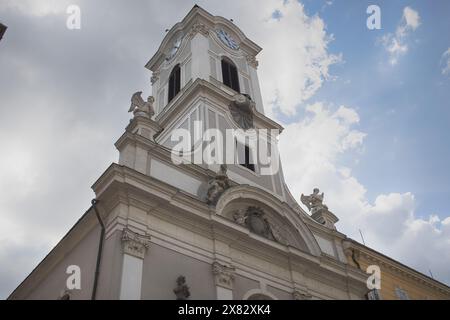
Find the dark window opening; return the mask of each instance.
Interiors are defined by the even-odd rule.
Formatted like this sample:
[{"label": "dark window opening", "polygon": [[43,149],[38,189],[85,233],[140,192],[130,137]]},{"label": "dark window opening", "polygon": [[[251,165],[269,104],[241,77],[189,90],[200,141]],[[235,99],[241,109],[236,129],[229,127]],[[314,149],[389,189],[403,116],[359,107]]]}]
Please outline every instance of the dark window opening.
[{"label": "dark window opening", "polygon": [[179,65],[176,65],[173,69],[170,75],[169,80],[168,100],[168,103],[177,95],[180,90],[180,69]]},{"label": "dark window opening", "polygon": [[227,86],[236,91],[240,93],[240,89],[239,85],[238,74],[236,66],[230,61],[224,58],[221,62],[223,83]]},{"label": "dark window opening", "polygon": [[[251,160],[251,151],[248,145],[245,145],[244,148],[244,152],[243,156],[244,156],[242,160],[241,159],[238,154],[239,164],[244,167],[255,172],[255,165]],[[239,146],[238,148],[238,152],[239,152]],[[241,161],[243,160],[245,161]]]}]

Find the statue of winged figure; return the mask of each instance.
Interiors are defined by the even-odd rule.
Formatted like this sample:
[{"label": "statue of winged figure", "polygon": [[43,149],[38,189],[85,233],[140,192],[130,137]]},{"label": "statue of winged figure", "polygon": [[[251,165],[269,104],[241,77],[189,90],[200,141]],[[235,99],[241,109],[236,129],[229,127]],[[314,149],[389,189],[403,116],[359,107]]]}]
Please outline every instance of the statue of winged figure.
[{"label": "statue of winged figure", "polygon": [[323,204],[324,193],[320,194],[319,195],[319,190],[318,188],[314,188],[312,194],[308,196],[301,194],[301,202],[306,205],[309,211],[313,214],[323,209],[328,210],[327,206]]},{"label": "statue of winged figure", "polygon": [[142,116],[150,118],[155,114],[153,106],[154,101],[154,97],[153,96],[149,96],[145,102],[141,97],[142,91],[137,91],[139,92],[134,93],[131,98],[131,104],[129,109],[128,112],[133,112],[134,116]]}]

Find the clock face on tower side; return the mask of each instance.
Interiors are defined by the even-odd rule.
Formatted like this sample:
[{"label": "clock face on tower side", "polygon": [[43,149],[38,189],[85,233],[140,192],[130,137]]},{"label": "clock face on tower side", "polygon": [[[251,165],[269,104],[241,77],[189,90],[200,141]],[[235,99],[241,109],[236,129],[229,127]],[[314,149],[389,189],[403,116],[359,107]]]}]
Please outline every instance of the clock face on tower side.
[{"label": "clock face on tower side", "polygon": [[174,57],[178,50],[181,45],[181,44],[183,37],[181,36],[174,41],[172,48],[171,48],[167,57],[166,60],[170,60]]},{"label": "clock face on tower side", "polygon": [[227,32],[222,29],[218,29],[216,32],[217,35],[222,42],[230,48],[234,50],[238,50],[239,49],[239,45],[237,43]]}]

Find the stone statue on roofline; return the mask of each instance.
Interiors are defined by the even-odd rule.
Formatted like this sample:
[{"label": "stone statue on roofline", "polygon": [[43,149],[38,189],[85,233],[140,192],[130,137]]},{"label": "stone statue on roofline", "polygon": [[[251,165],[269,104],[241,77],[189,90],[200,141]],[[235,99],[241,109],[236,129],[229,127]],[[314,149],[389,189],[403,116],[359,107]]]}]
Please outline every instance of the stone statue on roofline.
[{"label": "stone statue on roofline", "polygon": [[323,204],[324,195],[323,191],[320,195],[319,193],[319,189],[314,187],[313,192],[313,193],[308,196],[301,194],[301,202],[306,205],[309,211],[313,214],[322,210],[328,210],[327,206]]},{"label": "stone statue on roofline", "polygon": [[335,224],[339,220],[333,213],[329,211],[328,207],[323,203],[324,195],[323,191],[320,195],[318,188],[314,188],[313,193],[308,196],[301,194],[300,200],[303,204],[307,206],[308,209],[311,213],[311,217],[319,223],[329,228],[334,230],[336,229]]},{"label": "stone statue on roofline", "polygon": [[131,98],[131,104],[129,109],[128,112],[133,112],[134,116],[142,116],[150,119],[155,113],[153,108],[154,98],[153,96],[148,96],[147,101],[144,101],[141,96],[142,92],[143,91],[139,91],[135,93],[134,93]]}]

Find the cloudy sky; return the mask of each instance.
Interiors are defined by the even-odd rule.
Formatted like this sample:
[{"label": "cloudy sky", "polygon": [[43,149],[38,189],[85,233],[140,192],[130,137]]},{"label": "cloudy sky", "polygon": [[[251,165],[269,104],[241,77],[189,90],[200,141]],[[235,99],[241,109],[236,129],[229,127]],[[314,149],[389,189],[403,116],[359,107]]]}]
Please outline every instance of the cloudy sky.
[{"label": "cloudy sky", "polygon": [[[287,182],[296,198],[317,186],[325,193],[325,202],[340,219],[337,228],[360,242],[360,229],[368,245],[424,273],[450,284],[450,184],[450,152],[448,134],[450,123],[450,18],[450,2],[444,0],[424,1],[337,1],[229,0],[196,2],[213,14],[231,18],[253,40],[264,48],[258,57],[260,64],[258,71],[267,114],[286,127],[279,142]],[[89,187],[118,155],[113,144],[122,133],[131,116],[126,112],[131,94],[139,89],[151,95],[150,76],[144,65],[155,52],[167,29],[184,17],[195,3],[190,1],[93,1],[59,0],[49,1],[1,0],[0,5],[0,21],[9,27],[0,44],[0,234],[0,298],[5,298],[71,227],[89,206],[94,194]],[[69,30],[66,26],[67,6],[77,4],[81,10],[81,30]],[[381,30],[368,30],[366,9],[371,4],[378,4],[381,10]]]}]

